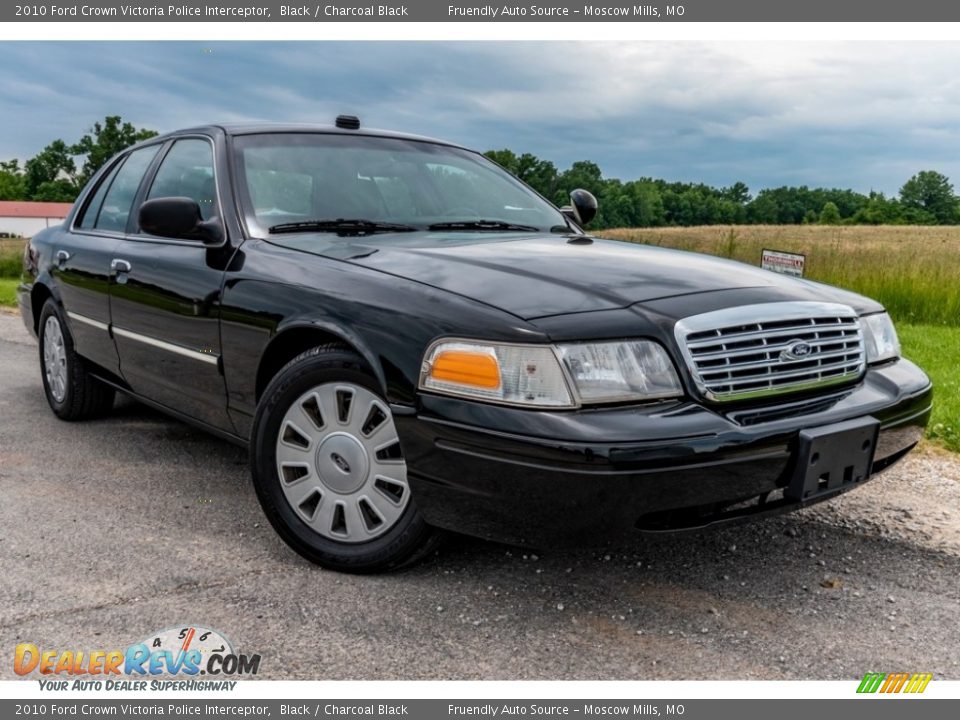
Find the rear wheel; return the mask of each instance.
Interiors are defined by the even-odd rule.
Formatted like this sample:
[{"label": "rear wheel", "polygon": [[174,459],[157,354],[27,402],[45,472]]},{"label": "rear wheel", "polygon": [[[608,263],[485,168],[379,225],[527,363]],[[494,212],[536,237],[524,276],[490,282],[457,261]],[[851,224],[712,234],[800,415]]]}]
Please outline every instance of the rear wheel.
[{"label": "rear wheel", "polygon": [[41,312],[39,326],[39,353],[44,391],[49,405],[58,417],[65,420],[80,420],[100,415],[112,408],[115,394],[114,390],[91,375],[84,359],[75,352],[73,341],[60,306],[51,298],[46,301]]},{"label": "rear wheel", "polygon": [[251,454],[253,480],[264,512],[281,537],[296,551],[313,562],[332,569],[353,572],[372,572],[396,568],[414,561],[433,549],[438,534],[424,522],[413,501],[407,480],[406,466],[391,412],[359,355],[332,344],[312,349],[292,360],[266,388],[255,421]]}]

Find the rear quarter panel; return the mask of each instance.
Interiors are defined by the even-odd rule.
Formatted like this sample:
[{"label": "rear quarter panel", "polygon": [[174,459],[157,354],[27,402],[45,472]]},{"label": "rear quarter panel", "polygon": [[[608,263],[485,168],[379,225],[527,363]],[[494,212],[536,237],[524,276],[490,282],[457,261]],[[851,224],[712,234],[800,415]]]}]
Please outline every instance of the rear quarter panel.
[{"label": "rear quarter panel", "polygon": [[55,298],[60,298],[50,273],[52,258],[52,248],[63,229],[59,226],[42,230],[27,242],[24,252],[21,279],[17,289],[18,306],[25,326],[35,336],[39,309],[33,307],[34,290],[41,290],[40,285]]}]

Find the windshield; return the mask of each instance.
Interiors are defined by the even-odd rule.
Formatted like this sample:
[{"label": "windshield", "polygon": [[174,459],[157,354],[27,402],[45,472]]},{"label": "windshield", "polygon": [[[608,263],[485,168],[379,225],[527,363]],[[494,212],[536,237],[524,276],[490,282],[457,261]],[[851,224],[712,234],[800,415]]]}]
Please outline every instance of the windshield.
[{"label": "windshield", "polygon": [[570,230],[561,212],[512,176],[477,153],[427,142],[356,135],[309,133],[274,133],[237,136],[234,141],[245,213],[252,234],[264,237],[273,232],[355,232],[358,227],[365,232],[390,232],[398,229],[461,232],[566,232]]}]

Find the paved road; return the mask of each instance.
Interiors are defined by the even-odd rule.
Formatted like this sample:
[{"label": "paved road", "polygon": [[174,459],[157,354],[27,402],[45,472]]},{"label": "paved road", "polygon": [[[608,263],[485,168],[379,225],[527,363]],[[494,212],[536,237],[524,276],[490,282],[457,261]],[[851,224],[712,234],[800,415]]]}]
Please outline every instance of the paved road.
[{"label": "paved road", "polygon": [[[948,456],[926,453],[863,489],[821,508],[738,528],[648,540],[610,552],[529,552],[468,539],[455,539],[426,563],[400,574],[376,577],[343,576],[312,567],[286,548],[263,520],[250,484],[244,451],[125,400],[109,419],[72,425],[55,420],[43,401],[34,345],[15,316],[0,314],[0,648],[8,654],[16,642],[31,641],[49,648],[122,648],[152,631],[191,622],[219,629],[242,651],[262,653],[265,677],[292,679],[749,679],[850,679],[871,671],[933,671],[940,677],[960,678],[960,531],[960,465]],[[0,678],[13,676],[9,657],[0,664]]]}]

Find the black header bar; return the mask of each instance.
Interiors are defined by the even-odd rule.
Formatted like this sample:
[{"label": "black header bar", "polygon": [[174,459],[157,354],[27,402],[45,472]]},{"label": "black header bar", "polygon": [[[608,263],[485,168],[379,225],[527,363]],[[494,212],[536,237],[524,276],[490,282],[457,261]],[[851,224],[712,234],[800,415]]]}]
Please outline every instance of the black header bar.
[{"label": "black header bar", "polygon": [[960,3],[948,3],[941,0],[914,0],[908,3],[894,0],[808,0],[801,2],[774,2],[770,0],[671,0],[670,4],[655,0],[642,0],[637,4],[613,1],[551,0],[533,3],[460,2],[447,0],[415,0],[369,3],[362,0],[297,4],[272,0],[193,2],[155,2],[132,0],[93,0],[89,2],[43,2],[28,4],[3,4],[0,8],[0,22],[279,22],[306,23],[363,22],[765,22],[952,22],[960,20]]}]

